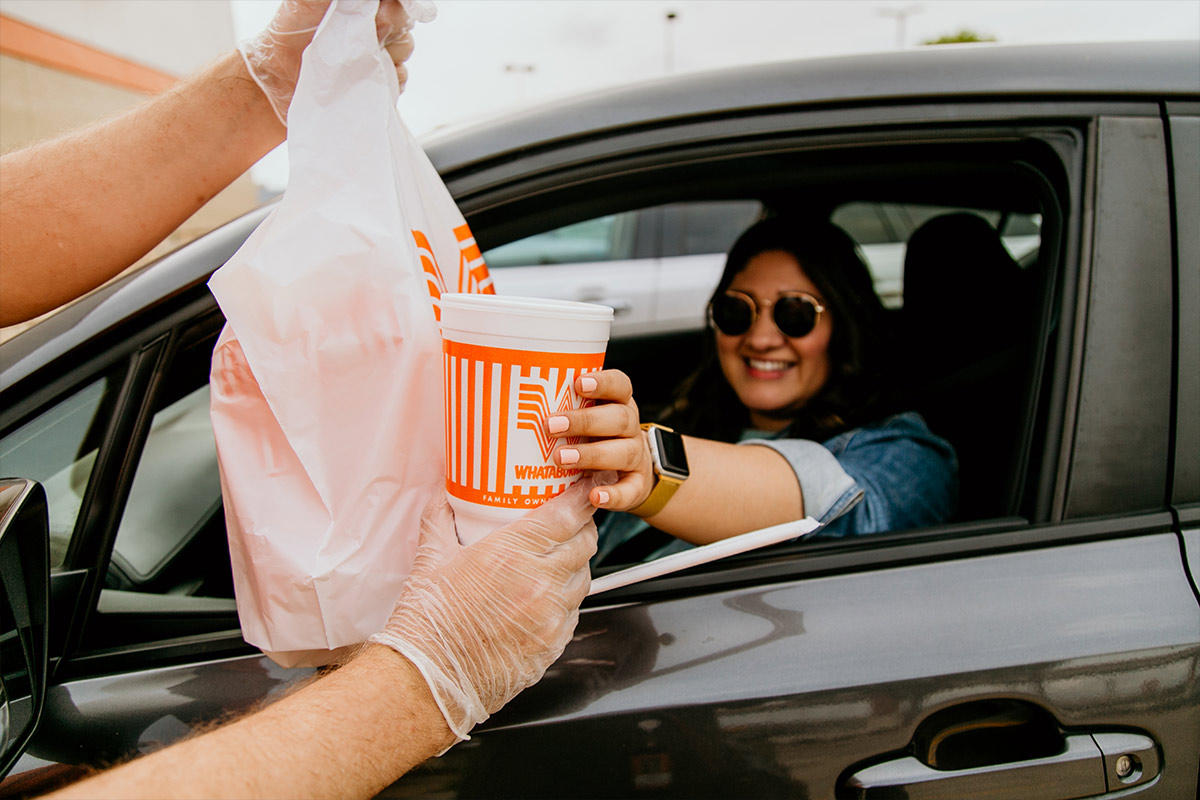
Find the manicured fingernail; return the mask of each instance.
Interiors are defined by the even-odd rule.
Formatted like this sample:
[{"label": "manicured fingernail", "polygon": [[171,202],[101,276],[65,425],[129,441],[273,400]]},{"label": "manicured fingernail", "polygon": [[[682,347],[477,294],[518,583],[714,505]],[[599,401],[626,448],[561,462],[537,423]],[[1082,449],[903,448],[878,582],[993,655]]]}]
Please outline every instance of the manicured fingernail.
[{"label": "manicured fingernail", "polygon": [[563,448],[559,450],[559,460],[560,464],[565,465],[573,464],[578,462],[580,458],[579,450],[568,448]]},{"label": "manicured fingernail", "polygon": [[552,416],[547,419],[547,428],[550,433],[559,433],[565,431],[569,428],[569,419],[564,416]]},{"label": "manicured fingernail", "polygon": [[602,489],[597,491],[597,496],[600,506],[609,502],[610,496],[608,492]]},{"label": "manicured fingernail", "polygon": [[579,379],[580,386],[580,390],[585,393],[595,391],[598,385],[597,381],[593,378],[584,376]]}]

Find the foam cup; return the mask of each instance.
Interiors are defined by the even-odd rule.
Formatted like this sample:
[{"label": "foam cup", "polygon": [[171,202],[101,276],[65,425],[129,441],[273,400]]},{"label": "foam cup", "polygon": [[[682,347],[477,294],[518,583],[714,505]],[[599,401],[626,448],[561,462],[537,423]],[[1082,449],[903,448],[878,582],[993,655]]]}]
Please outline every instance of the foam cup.
[{"label": "foam cup", "polygon": [[573,389],[576,377],[602,368],[614,310],[609,307],[568,301],[494,295],[449,293],[441,296],[446,432],[446,485],[460,540],[469,545],[506,522],[519,517],[564,490],[579,477],[580,470],[557,466],[552,455],[562,444],[579,442],[578,438],[551,438],[546,431],[546,418],[560,411],[583,407],[584,401]]}]

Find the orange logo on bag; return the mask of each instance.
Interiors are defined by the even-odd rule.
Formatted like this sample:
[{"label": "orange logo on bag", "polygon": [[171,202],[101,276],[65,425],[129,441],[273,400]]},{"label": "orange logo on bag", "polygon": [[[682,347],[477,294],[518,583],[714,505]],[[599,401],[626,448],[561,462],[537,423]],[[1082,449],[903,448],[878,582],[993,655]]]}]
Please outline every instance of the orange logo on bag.
[{"label": "orange logo on bag", "polygon": [[[454,291],[466,293],[496,294],[485,260],[468,226],[465,222],[453,230],[459,249],[458,273],[454,282]],[[440,321],[440,297],[450,289],[439,266],[431,244],[425,233],[417,229],[411,229],[413,235],[422,269],[426,276],[427,289],[432,300],[436,320]]]},{"label": "orange logo on bag", "polygon": [[447,429],[446,433],[447,491],[457,498],[484,505],[504,507],[534,507],[564,490],[580,471],[557,466],[550,459],[559,442],[545,432],[545,419],[553,412],[583,405],[572,389],[576,376],[602,368],[604,353],[542,353],[443,341]]}]

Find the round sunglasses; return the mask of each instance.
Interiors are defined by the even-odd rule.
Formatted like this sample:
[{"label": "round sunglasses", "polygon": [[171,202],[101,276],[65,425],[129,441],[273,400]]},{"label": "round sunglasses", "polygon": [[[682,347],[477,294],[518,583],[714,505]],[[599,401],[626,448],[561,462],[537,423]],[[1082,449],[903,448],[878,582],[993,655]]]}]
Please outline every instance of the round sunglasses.
[{"label": "round sunglasses", "polygon": [[708,308],[709,321],[719,332],[732,336],[744,335],[754,324],[759,313],[764,313],[769,307],[775,324],[782,334],[790,338],[802,338],[814,330],[825,307],[813,296],[805,292],[793,291],[783,292],[774,300],[761,303],[749,295],[736,290],[728,290],[713,299]]}]

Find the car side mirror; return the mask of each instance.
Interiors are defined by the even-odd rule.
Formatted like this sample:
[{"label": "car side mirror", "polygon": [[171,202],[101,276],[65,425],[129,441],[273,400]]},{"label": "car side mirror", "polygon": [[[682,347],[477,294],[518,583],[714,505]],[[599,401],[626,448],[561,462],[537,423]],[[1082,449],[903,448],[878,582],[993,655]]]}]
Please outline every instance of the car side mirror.
[{"label": "car side mirror", "polygon": [[40,718],[45,700],[48,664],[47,627],[49,588],[49,534],[47,504],[44,489],[36,481],[21,479],[0,479],[0,778],[6,775],[29,742]]}]

